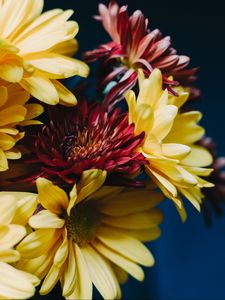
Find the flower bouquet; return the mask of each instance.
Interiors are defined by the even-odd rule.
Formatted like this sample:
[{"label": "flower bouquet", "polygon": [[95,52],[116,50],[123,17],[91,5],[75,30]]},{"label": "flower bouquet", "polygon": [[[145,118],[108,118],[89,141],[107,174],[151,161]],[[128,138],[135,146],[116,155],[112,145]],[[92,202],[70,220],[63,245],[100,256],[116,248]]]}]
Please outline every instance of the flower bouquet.
[{"label": "flower bouquet", "polygon": [[[0,200],[0,299],[26,299],[33,296],[36,288],[41,295],[48,295],[59,282],[62,296],[67,299],[92,299],[94,286],[105,300],[121,298],[120,284],[126,283],[129,275],[140,281],[144,280],[144,273],[141,266],[150,267],[154,265],[154,258],[144,243],[157,239],[161,234],[159,226],[163,219],[163,214],[158,206],[167,199],[171,199],[183,222],[187,218],[184,202],[188,200],[199,212],[202,206],[207,215],[207,200],[217,204],[224,198],[224,158],[217,158],[212,140],[204,137],[205,131],[199,124],[202,114],[192,109],[193,99],[198,99],[201,93],[194,85],[197,75],[197,68],[189,68],[190,57],[177,54],[171,43],[170,37],[164,37],[158,29],[149,30],[148,20],[139,9],[130,15],[127,6],[120,7],[114,0],[107,6],[99,3],[99,15],[95,17],[109,35],[109,42],[84,53],[81,60],[74,58],[79,45],[75,37],[78,32],[78,24],[69,18],[74,14],[72,10],[55,9],[43,13],[44,0],[1,0],[0,5],[0,178],[1,185]],[[77,84],[69,89],[64,80],[76,76]],[[89,75],[90,67],[94,71]]]}]

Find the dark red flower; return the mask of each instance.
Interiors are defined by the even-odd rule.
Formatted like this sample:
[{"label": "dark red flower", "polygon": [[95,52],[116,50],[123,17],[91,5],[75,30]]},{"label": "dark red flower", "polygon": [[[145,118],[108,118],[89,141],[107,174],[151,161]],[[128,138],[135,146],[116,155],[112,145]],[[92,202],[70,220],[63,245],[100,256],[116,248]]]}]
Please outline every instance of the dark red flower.
[{"label": "dark red flower", "polygon": [[144,157],[139,153],[135,151],[136,147],[141,143],[144,137],[144,133],[134,137],[134,124],[129,125],[128,120],[127,113],[121,113],[120,109],[115,109],[110,113],[103,111],[100,105],[88,105],[86,101],[82,101],[74,108],[51,108],[49,125],[45,125],[39,133],[33,137],[33,145],[29,148],[34,149],[31,155],[26,159],[26,163],[34,164],[36,171],[24,180],[34,182],[40,176],[47,178],[61,185],[68,184],[73,184],[79,177],[84,170],[96,168],[105,170],[110,174],[129,175],[133,174],[140,169],[144,162]]},{"label": "dark red flower", "polygon": [[202,204],[202,209],[207,225],[211,225],[212,220],[211,219],[211,210],[213,209],[218,217],[223,215],[223,207],[225,203],[225,157],[216,157],[216,146],[212,139],[208,137],[206,137],[201,140],[201,145],[208,149],[213,156],[214,157],[214,161],[211,167],[215,170],[211,174],[208,179],[208,180],[216,185],[212,188],[202,190],[205,197]]},{"label": "dark red flower", "polygon": [[[145,18],[141,11],[137,10],[129,17],[126,6],[119,7],[115,1],[111,1],[108,8],[103,4],[99,4],[99,15],[97,19],[101,20],[103,26],[110,36],[112,41],[99,47],[95,50],[86,52],[85,57],[87,61],[95,61],[102,58],[104,66],[102,69],[107,70],[107,74],[104,73],[104,78],[101,83],[101,87],[105,87],[110,82],[114,79],[117,83],[106,96],[105,100],[107,105],[122,98],[125,91],[131,88],[136,84],[138,75],[137,68],[141,68],[146,76],[149,76],[153,69],[158,68],[162,71],[163,75],[164,83],[172,92],[171,85],[176,85],[178,80],[185,85],[187,85],[196,79],[195,73],[198,69],[185,69],[189,63],[190,59],[186,56],[177,54],[176,50],[171,47],[170,36],[163,37],[161,33],[158,29],[152,31],[148,30],[148,19]],[[175,81],[171,81],[168,77],[172,75]]]}]

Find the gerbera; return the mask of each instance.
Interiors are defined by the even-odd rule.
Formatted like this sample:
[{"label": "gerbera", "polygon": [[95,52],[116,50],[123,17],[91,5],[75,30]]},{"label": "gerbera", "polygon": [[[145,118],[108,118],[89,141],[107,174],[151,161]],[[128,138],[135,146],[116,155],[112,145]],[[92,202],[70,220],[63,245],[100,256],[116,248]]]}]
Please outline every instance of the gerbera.
[{"label": "gerbera", "polygon": [[134,136],[134,125],[128,125],[128,113],[121,113],[120,109],[115,109],[110,113],[103,111],[101,105],[94,104],[89,106],[85,100],[80,102],[75,108],[65,108],[53,109],[50,114],[50,124],[44,126],[37,136],[35,136],[30,148],[33,153],[27,158],[27,162],[33,165],[36,170],[33,174],[29,174],[28,180],[34,182],[40,176],[50,179],[58,183],[74,184],[84,170],[97,168],[105,170],[110,174],[114,173],[131,175],[140,169],[140,166],[144,164],[144,158],[142,154],[136,152],[135,149],[142,141],[144,137],[144,132]]},{"label": "gerbera", "polygon": [[8,159],[17,159],[21,157],[21,153],[15,148],[16,142],[24,137],[24,132],[20,131],[17,127],[18,125],[25,126],[35,124],[42,124],[38,121],[33,119],[42,113],[43,109],[41,105],[37,104],[26,103],[30,97],[29,93],[23,90],[21,86],[15,83],[14,84],[10,84],[0,81],[0,171],[4,171],[8,169]]},{"label": "gerbera", "polygon": [[106,86],[109,82],[114,81],[118,82],[108,93],[105,100],[107,104],[122,98],[124,92],[132,88],[137,83],[138,75],[137,69],[142,68],[146,76],[149,76],[154,69],[158,68],[162,71],[164,84],[169,85],[173,85],[177,83],[168,79],[168,76],[173,75],[175,80],[180,79],[184,83],[189,84],[195,80],[196,69],[187,70],[185,69],[190,60],[189,57],[177,54],[176,50],[171,47],[171,42],[169,36],[163,38],[161,33],[158,29],[151,31],[148,28],[148,19],[146,19],[140,10],[135,11],[129,18],[127,6],[119,7],[115,1],[111,1],[108,8],[103,4],[99,4],[99,17],[96,18],[101,20],[103,27],[111,37],[112,41],[99,47],[98,49],[84,53],[87,61],[94,61],[103,58],[103,68],[107,70],[101,83],[102,87]]},{"label": "gerbera", "polygon": [[77,43],[73,40],[78,31],[78,24],[74,21],[67,21],[74,11],[70,10],[64,11],[60,9],[55,9],[42,14],[44,0],[4,0],[0,2],[0,78],[10,82],[17,82],[34,97],[48,104],[57,104],[58,102],[69,105],[76,104],[75,96],[66,89],[57,79],[62,79],[77,75],[86,77],[88,74],[88,68],[86,64],[78,60],[68,57],[73,55],[77,48]]},{"label": "gerbera", "polygon": [[28,273],[18,270],[9,264],[14,263],[20,259],[20,253],[16,250],[14,248],[26,234],[26,230],[24,226],[27,223],[28,219],[33,213],[36,207],[37,201],[37,196],[32,194],[24,193],[0,192],[0,299],[27,299],[34,295],[35,290],[34,286],[40,283],[37,277]]},{"label": "gerbera", "polygon": [[102,186],[106,177],[106,172],[99,170],[89,170],[84,172],[78,185],[74,185],[69,198],[65,191],[42,177],[37,180],[37,186],[40,203],[44,209],[31,217],[29,223],[35,230],[22,241],[17,248],[25,260],[20,262],[19,267],[32,273],[44,279],[40,290],[40,294],[48,294],[60,279],[63,296],[69,299],[92,299],[92,282],[105,299],[114,299],[120,296],[119,278],[125,273],[129,273],[138,280],[144,280],[144,274],[139,264],[151,267],[154,263],[154,259],[148,249],[140,241],[149,241],[159,236],[158,224],[162,221],[162,214],[160,210],[154,207],[162,200],[161,194],[147,190],[126,189],[119,187]]},{"label": "gerbera", "polygon": [[[148,79],[140,80],[140,91],[137,100],[134,91],[127,92],[126,98],[129,108],[129,124],[135,123],[135,134],[137,135],[144,130],[145,134],[144,141],[138,151],[143,154],[148,162],[145,166],[147,174],[151,176],[165,194],[168,197],[175,201],[176,205],[180,208],[183,208],[179,194],[185,196],[199,210],[202,196],[200,188],[214,186],[198,176],[208,176],[213,170],[204,168],[212,163],[212,158],[209,152],[204,148],[195,144],[201,138],[204,133],[204,129],[197,124],[201,117],[201,112],[193,111],[183,113],[179,113],[178,109],[183,105],[188,98],[188,93],[184,92],[182,88],[177,88],[178,97],[169,95],[167,89],[163,90],[162,85],[162,73],[156,68]],[[184,219],[184,211],[181,210]]]}]

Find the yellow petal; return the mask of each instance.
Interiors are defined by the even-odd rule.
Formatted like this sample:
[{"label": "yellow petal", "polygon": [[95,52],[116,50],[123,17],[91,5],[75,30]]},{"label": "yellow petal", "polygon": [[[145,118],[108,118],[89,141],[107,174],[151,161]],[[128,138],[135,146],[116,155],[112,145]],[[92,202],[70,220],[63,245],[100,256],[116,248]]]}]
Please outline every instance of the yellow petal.
[{"label": "yellow petal", "polygon": [[26,231],[24,227],[20,225],[10,224],[10,225],[3,227],[5,226],[0,227],[0,251],[2,250],[6,250],[14,246],[26,235]]},{"label": "yellow petal", "polygon": [[213,161],[212,155],[210,154],[208,150],[200,146],[196,146],[196,145],[191,147],[191,151],[189,155],[184,159],[182,160],[182,164],[189,166],[198,167],[203,167],[211,165]]},{"label": "yellow petal", "polygon": [[15,214],[17,206],[17,201],[14,196],[9,193],[0,192],[0,225],[9,225],[12,220]]},{"label": "yellow petal", "polygon": [[58,93],[59,97],[59,103],[66,106],[73,106],[77,104],[77,100],[74,94],[69,90],[62,84],[59,81],[55,80],[51,80],[55,87]]},{"label": "yellow petal", "polygon": [[63,296],[66,297],[73,293],[74,289],[75,289],[76,279],[76,265],[75,254],[74,250],[73,243],[72,241],[69,241],[69,246],[68,244],[69,249],[68,254],[68,259],[66,263],[65,269],[63,275],[62,284]]},{"label": "yellow petal", "polygon": [[30,218],[29,223],[32,228],[61,228],[64,226],[65,222],[64,220],[59,218],[58,215],[55,214],[47,210],[43,210],[36,214]]},{"label": "yellow petal", "polygon": [[0,261],[3,262],[12,263],[18,261],[20,258],[20,253],[18,251],[11,249],[8,249],[4,250],[0,250]]},{"label": "yellow petal", "polygon": [[137,135],[144,131],[145,132],[147,133],[150,132],[151,128],[152,128],[154,119],[154,115],[152,110],[150,106],[146,104],[140,104],[136,106],[136,112],[135,131],[135,135]]},{"label": "yellow petal", "polygon": [[97,241],[93,242],[93,245],[97,250],[100,253],[115,264],[122,268],[137,280],[142,281],[144,280],[144,273],[141,267],[140,267],[136,264],[130,260],[120,255],[116,252],[105,246],[101,243],[96,240]]},{"label": "yellow petal", "polygon": [[76,258],[76,282],[75,289],[71,295],[66,298],[73,300],[74,299],[80,299],[80,300],[84,299],[91,300],[92,298],[92,281],[91,281],[88,267],[80,248],[75,244],[72,246],[74,247],[74,251]]},{"label": "yellow petal", "polygon": [[102,170],[92,169],[94,170],[88,170],[83,172],[82,175],[81,179],[78,185],[77,184],[77,188],[79,191],[77,201],[77,203],[83,200],[95,192],[102,186],[105,181],[107,174],[107,172]]},{"label": "yellow petal", "polygon": [[99,229],[97,233],[97,237],[101,242],[114,251],[122,255],[135,262],[145,266],[152,266],[154,263],[154,259],[152,255],[147,248],[141,242],[118,231],[110,228],[103,228],[103,227]]},{"label": "yellow petal", "polygon": [[156,69],[153,70],[155,71],[153,71],[148,79],[145,79],[140,87],[140,91],[137,99],[137,103],[144,103],[149,105],[155,110],[157,107],[157,103],[159,98],[160,98],[163,91],[162,88],[162,76],[160,70]]},{"label": "yellow petal", "polygon": [[0,133],[0,148],[5,151],[9,150],[14,147],[16,142],[13,137],[9,136],[9,135],[4,133]]},{"label": "yellow petal", "polygon": [[170,143],[164,144],[162,144],[162,154],[169,157],[177,159],[181,159],[188,155],[191,151],[191,148],[188,146],[180,144]]},{"label": "yellow petal", "polygon": [[60,268],[59,269],[56,265],[52,265],[52,266],[49,271],[42,284],[41,288],[39,292],[41,295],[45,295],[49,293],[54,287],[57,283],[60,278],[61,275]]},{"label": "yellow petal", "polygon": [[35,291],[34,287],[33,285],[23,273],[9,265],[5,263],[1,262],[0,263],[0,291],[1,297],[5,298],[14,299],[27,299],[33,296]]},{"label": "yellow petal", "polygon": [[87,264],[87,266],[89,270],[90,277],[93,283],[105,300],[106,299],[115,299],[117,294],[117,291],[114,277],[112,274],[112,270],[109,264],[104,257],[100,256],[91,246],[87,246],[81,249],[81,250]]},{"label": "yellow petal", "polygon": [[44,208],[45,208],[58,215],[62,213],[67,209],[69,201],[67,195],[64,190],[55,185],[50,181],[44,178],[38,178],[36,181],[37,188],[40,202]]},{"label": "yellow petal", "polygon": [[59,268],[61,268],[67,258],[68,254],[68,244],[67,233],[65,229],[63,232],[63,240],[61,244],[58,248],[56,252],[54,257],[53,264]]},{"label": "yellow petal", "polygon": [[145,211],[154,207],[160,203],[163,199],[163,195],[160,193],[144,189],[142,190],[137,190],[139,191],[132,190],[121,193],[110,201],[106,201],[100,205],[100,211],[105,214],[112,216],[123,216]]},{"label": "yellow petal", "polygon": [[22,121],[24,121],[26,114],[27,111],[26,110],[23,106],[15,105],[16,106],[11,106],[4,109],[0,111],[0,126],[3,126],[14,123],[18,123]]},{"label": "yellow petal", "polygon": [[156,224],[160,224],[161,223],[163,219],[163,215],[161,211],[159,209],[155,208],[148,211],[141,212],[133,214],[120,217],[113,217],[107,216],[102,218],[102,222],[103,222],[108,225],[120,228],[135,229],[145,229],[150,228]]},{"label": "yellow petal", "polygon": [[13,223],[18,224],[25,225],[28,223],[28,219],[32,216],[37,207],[38,202],[37,195],[37,194],[28,193],[18,192],[12,192],[12,195],[18,200],[17,205],[17,207],[15,215],[12,221]]},{"label": "yellow petal", "polygon": [[125,98],[127,102],[128,106],[129,116],[129,124],[134,123],[136,120],[136,115],[135,111],[136,105],[136,97],[135,93],[131,90],[125,93]]},{"label": "yellow petal", "polygon": [[154,125],[152,129],[151,133],[159,139],[162,140],[167,136],[171,129],[173,125],[174,120],[177,114],[177,107],[173,105],[166,105],[168,106],[164,106],[156,111],[154,115]]},{"label": "yellow petal", "polygon": [[175,197],[177,196],[177,190],[175,186],[168,180],[166,178],[155,171],[151,169],[148,167],[146,168],[148,175],[152,176],[153,174],[153,180],[155,176],[155,178],[156,178],[158,182],[160,182],[163,187],[167,190],[168,190],[169,194],[170,192],[172,196]]},{"label": "yellow petal", "polygon": [[89,72],[89,67],[83,62],[76,59],[65,56],[55,53],[44,53],[38,57],[34,57],[34,59],[29,60],[29,63],[38,69],[48,73],[49,75],[53,74],[53,78],[62,79],[71,77],[77,75],[84,77],[87,77]]},{"label": "yellow petal", "polygon": [[59,98],[58,93],[52,82],[46,77],[38,75],[33,75],[31,76],[26,78],[22,78],[24,79],[20,81],[21,86],[34,97],[43,102],[50,105],[55,105],[59,102]]},{"label": "yellow petal", "polygon": [[54,243],[56,242],[59,237],[61,232],[59,230],[51,229],[38,229],[30,234],[17,246],[16,250],[18,250],[23,258],[30,259],[40,256],[46,252],[53,247]]},{"label": "yellow petal", "polygon": [[143,242],[148,242],[157,239],[161,234],[160,228],[156,226],[154,226],[154,227],[146,229],[136,229],[138,230],[132,229],[120,229],[120,233],[121,232],[127,235],[139,240]]},{"label": "yellow petal", "polygon": [[14,64],[12,60],[12,62],[7,64],[7,63],[0,64],[0,77],[4,80],[10,82],[19,82],[22,80],[23,76],[23,70],[22,66],[17,64],[17,62],[15,63]]}]

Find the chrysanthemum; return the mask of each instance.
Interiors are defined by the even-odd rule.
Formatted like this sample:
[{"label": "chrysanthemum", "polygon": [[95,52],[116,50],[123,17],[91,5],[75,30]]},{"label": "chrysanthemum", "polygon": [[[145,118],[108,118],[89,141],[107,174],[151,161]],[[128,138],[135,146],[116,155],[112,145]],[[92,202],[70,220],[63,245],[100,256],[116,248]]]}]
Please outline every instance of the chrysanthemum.
[{"label": "chrysanthemum", "polygon": [[162,214],[159,209],[154,208],[161,200],[161,194],[147,190],[124,189],[120,187],[102,186],[106,177],[106,172],[99,170],[84,171],[78,186],[74,185],[69,199],[65,191],[43,178],[37,179],[37,187],[40,202],[43,208],[40,212],[31,217],[29,223],[35,230],[23,240],[17,248],[25,259],[20,262],[19,267],[44,279],[40,290],[40,294],[48,294],[60,279],[63,296],[69,299],[92,299],[92,282],[105,299],[114,299],[120,296],[119,278],[124,274],[128,273],[138,280],[144,280],[144,274],[139,264],[151,267],[154,263],[154,259],[151,254],[141,241],[149,241],[159,236],[158,224],[162,221]]},{"label": "chrysanthemum", "polygon": [[33,96],[42,101],[49,104],[57,104],[58,102],[69,105],[76,105],[76,100],[73,94],[68,91],[58,80],[76,75],[87,77],[88,72],[88,67],[83,62],[69,57],[77,50],[77,43],[73,40],[78,31],[78,24],[74,21],[67,21],[74,11],[70,10],[64,11],[60,9],[55,9],[42,14],[44,0],[4,0],[0,2],[0,78],[10,82],[17,82],[27,91]]},{"label": "chrysanthemum", "polygon": [[25,126],[35,124],[40,124],[40,122],[33,119],[42,113],[43,109],[41,105],[37,104],[26,103],[30,97],[29,93],[25,91],[17,84],[7,84],[0,80],[0,171],[4,171],[8,169],[8,159],[17,159],[21,157],[21,153],[15,148],[16,142],[24,137],[24,132],[20,131],[17,127],[18,125]]},{"label": "chrysanthemum", "polygon": [[177,54],[176,50],[171,47],[171,42],[169,36],[163,38],[161,33],[158,29],[151,31],[148,28],[148,19],[145,18],[141,11],[137,10],[129,18],[127,6],[119,7],[115,1],[111,1],[108,8],[103,4],[99,4],[99,17],[96,18],[101,21],[104,28],[110,36],[112,41],[99,47],[98,49],[84,53],[87,61],[93,61],[103,58],[103,68],[107,70],[107,74],[105,74],[100,86],[104,87],[110,82],[114,80],[118,82],[110,91],[106,96],[106,100],[107,104],[123,96],[124,92],[133,87],[137,83],[138,75],[137,69],[141,68],[148,77],[155,68],[161,69],[163,75],[163,82],[167,85],[175,84],[176,82],[169,80],[168,76],[173,75],[175,80],[180,80],[190,84],[195,78],[196,69],[187,70],[185,69],[190,60],[189,57]]},{"label": "chrysanthemum", "polygon": [[14,248],[26,234],[26,230],[24,226],[27,223],[28,219],[33,213],[36,207],[37,200],[37,196],[32,194],[24,193],[0,192],[0,299],[27,299],[34,295],[35,290],[34,286],[40,283],[37,277],[28,273],[18,270],[9,264],[14,263],[20,259],[20,253],[16,250]]},{"label": "chrysanthemum", "polygon": [[109,174],[113,173],[130,175],[135,173],[144,163],[144,158],[142,154],[136,152],[135,149],[142,141],[144,137],[144,132],[134,137],[134,126],[128,124],[128,117],[127,113],[121,113],[120,109],[115,109],[110,113],[104,111],[100,105],[88,105],[86,101],[82,101],[74,108],[65,108],[53,109],[50,115],[50,124],[44,126],[39,134],[34,139],[34,141],[30,148],[33,153],[26,161],[33,165],[37,164],[35,172],[30,174],[28,180],[35,182],[36,178],[40,176],[50,179],[58,183],[74,184],[74,183],[84,170],[91,169],[99,169],[106,170]]},{"label": "chrysanthemum", "polygon": [[165,194],[168,197],[175,201],[176,205],[181,208],[181,203],[180,194],[186,197],[199,210],[202,196],[201,187],[211,187],[212,185],[199,176],[208,176],[213,170],[204,168],[212,163],[212,157],[206,149],[200,146],[195,144],[201,138],[204,133],[204,129],[197,124],[201,118],[201,112],[193,111],[183,113],[179,113],[178,109],[184,104],[188,97],[188,93],[183,91],[181,87],[177,89],[178,97],[169,95],[167,90],[163,90],[162,85],[162,76],[159,70],[156,68],[148,79],[140,80],[140,91],[137,100],[134,91],[127,92],[126,98],[129,108],[129,124],[135,123],[135,134],[138,134],[144,130],[145,134],[144,141],[138,151],[143,154],[148,162],[145,166],[147,172],[154,180]]}]

